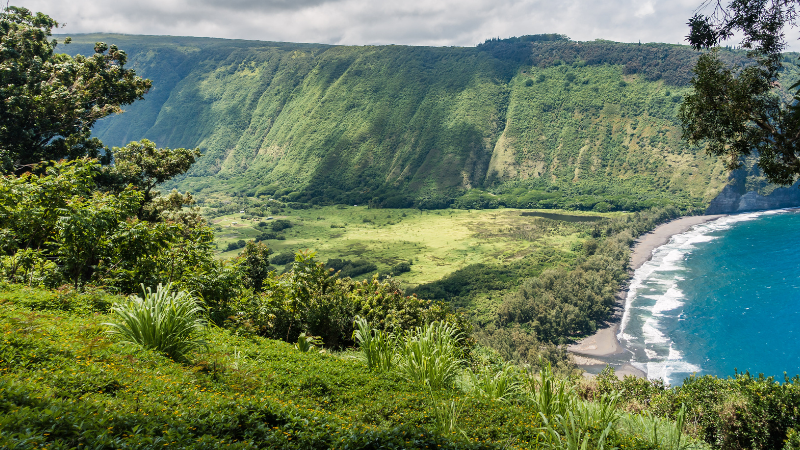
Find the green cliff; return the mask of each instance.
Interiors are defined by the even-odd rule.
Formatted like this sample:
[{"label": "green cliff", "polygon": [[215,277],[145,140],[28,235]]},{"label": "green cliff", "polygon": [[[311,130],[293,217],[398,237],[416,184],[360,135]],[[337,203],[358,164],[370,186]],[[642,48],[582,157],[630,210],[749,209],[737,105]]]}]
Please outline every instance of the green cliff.
[{"label": "green cliff", "polygon": [[[338,46],[155,36],[78,35],[62,51],[89,54],[95,41],[112,43],[127,51],[136,72],[153,80],[154,87],[145,100],[130,106],[125,114],[107,118],[95,127],[95,134],[108,145],[117,146],[145,137],[167,147],[200,147],[204,155],[188,175],[176,183],[179,188],[198,193],[203,200],[226,195],[264,196],[319,203],[365,203],[386,207],[443,207],[453,202],[462,207],[564,207],[572,209],[628,210],[672,202],[686,207],[706,205],[723,187],[728,176],[719,162],[682,142],[676,114],[697,54],[687,47],[663,44],[624,44],[605,41],[575,42],[554,34],[488,41],[476,47]],[[729,51],[729,60],[742,59]]]}]

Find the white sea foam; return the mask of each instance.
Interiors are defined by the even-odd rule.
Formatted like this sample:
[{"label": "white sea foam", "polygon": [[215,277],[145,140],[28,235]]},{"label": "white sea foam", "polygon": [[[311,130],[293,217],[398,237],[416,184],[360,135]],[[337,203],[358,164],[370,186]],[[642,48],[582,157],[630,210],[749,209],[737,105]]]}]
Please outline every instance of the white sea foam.
[{"label": "white sea foam", "polygon": [[683,292],[678,289],[673,282],[673,284],[663,295],[657,296],[656,300],[657,300],[651,311],[653,315],[659,315],[665,312],[674,310],[685,304],[680,300],[684,298]]},{"label": "white sea foam", "polygon": [[674,360],[666,359],[668,360],[646,362],[645,366],[648,379],[662,379],[665,383],[669,384],[672,382],[673,374],[678,373],[688,374],[700,372],[701,368],[699,366],[680,360]]},{"label": "white sea foam", "polygon": [[676,349],[675,349],[673,345],[670,345],[668,359],[671,360],[681,360],[682,356],[681,352]]},{"label": "white sea foam", "polygon": [[628,334],[624,334],[624,332],[619,338],[620,340],[631,341],[636,340],[639,338],[630,335]]},{"label": "white sea foam", "polygon": [[650,317],[645,319],[644,323],[642,326],[641,332],[644,337],[645,344],[661,344],[669,342],[666,336],[657,328],[658,322],[656,318]]},{"label": "white sea foam", "polygon": [[[682,353],[674,347],[672,340],[659,327],[661,319],[679,316],[679,311],[669,314],[684,305],[685,300],[683,292],[677,287],[677,283],[685,278],[683,274],[683,260],[700,244],[712,241],[718,238],[713,233],[726,230],[738,223],[757,219],[762,216],[782,213],[787,210],[777,210],[727,216],[719,219],[694,226],[688,231],[672,236],[668,243],[653,250],[652,258],[635,271],[631,280],[625,302],[625,307],[618,335],[618,339],[627,343],[630,348],[639,347],[639,356],[645,356],[647,361],[640,362],[632,361],[633,365],[647,372],[649,379],[661,378],[668,384],[675,373],[687,374],[702,371],[701,367],[684,361]],[[631,325],[633,309],[637,310],[635,325]]]}]

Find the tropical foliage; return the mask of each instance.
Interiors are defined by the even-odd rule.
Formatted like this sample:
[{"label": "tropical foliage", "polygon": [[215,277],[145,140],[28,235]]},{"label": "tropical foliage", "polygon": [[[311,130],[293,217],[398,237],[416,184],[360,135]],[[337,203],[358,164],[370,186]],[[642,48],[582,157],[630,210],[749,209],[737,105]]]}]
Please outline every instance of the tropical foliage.
[{"label": "tropical foliage", "polygon": [[[472,329],[468,321],[462,314],[455,313],[450,306],[404,295],[397,282],[391,278],[379,281],[377,275],[371,280],[355,281],[349,278],[342,278],[322,263],[316,261],[313,254],[298,252],[290,270],[280,275],[273,273],[264,279],[261,292],[244,291],[241,295],[216,305],[217,310],[227,317],[227,323],[243,332],[295,342],[301,333],[320,337],[327,347],[341,348],[352,344],[359,332],[357,318],[368,320],[381,331],[398,333],[439,320],[449,320],[458,326],[461,332],[468,334]],[[361,331],[361,339],[371,339],[366,331]]]},{"label": "tropical foliage", "polygon": [[137,76],[134,70],[125,68],[128,59],[126,53],[114,45],[97,42],[87,56],[72,57],[56,52],[57,40],[50,40],[53,29],[60,25],[43,13],[32,14],[27,8],[5,7],[0,15],[0,44],[3,49],[0,58],[0,103],[0,171],[7,172],[13,170],[25,170],[24,166],[42,161],[87,156],[98,157],[103,147],[99,139],[90,136],[92,128],[99,119],[121,111],[121,107],[142,98],[151,86],[151,82]]},{"label": "tropical foliage", "polygon": [[[0,388],[3,394],[0,404],[0,446],[14,448],[36,445],[58,448],[80,446],[142,447],[150,444],[209,449],[229,445],[235,448],[372,448],[390,443],[396,448],[504,448],[539,448],[546,437],[542,408],[531,406],[538,396],[537,404],[562,404],[549,410],[567,415],[581,404],[571,383],[555,378],[549,371],[534,375],[522,370],[516,373],[520,381],[539,380],[536,384],[528,382],[514,400],[498,402],[455,389],[439,389],[434,397],[424,384],[407,381],[401,372],[372,372],[363,363],[345,355],[299,351],[290,344],[256,337],[238,337],[224,329],[209,329],[205,336],[208,346],[187,361],[179,364],[157,352],[123,344],[107,334],[102,325],[114,315],[45,310],[32,311],[24,305],[31,297],[51,297],[54,293],[18,286],[4,286],[1,296],[5,301],[0,311]],[[652,448],[642,437],[614,428],[604,444],[629,448]],[[580,424],[594,426],[608,414],[594,413]],[[592,432],[591,428],[580,428],[580,433]],[[527,386],[541,386],[532,392]],[[547,421],[558,420],[545,414]]]},{"label": "tropical foliage", "polygon": [[[194,272],[216,264],[212,257],[213,234],[195,211],[183,209],[184,197],[177,193],[145,203],[143,193],[131,185],[117,192],[98,189],[96,180],[103,175],[102,168],[96,160],[79,159],[54,163],[45,163],[20,176],[5,176],[0,178],[0,232],[4,237],[0,263],[4,276],[8,279],[29,284],[56,287],[66,282],[78,286],[90,282],[128,293],[136,290],[139,284],[156,285],[160,283],[179,282]],[[144,204],[156,211],[159,220],[155,222],[140,220],[136,214]]]},{"label": "tropical foliage", "polygon": [[[688,40],[695,49],[712,49],[698,58],[691,83],[693,90],[681,106],[680,116],[686,139],[691,143],[706,142],[710,154],[724,157],[729,168],[740,168],[748,155],[755,154],[760,168],[771,182],[787,185],[794,183],[800,173],[800,122],[799,91],[800,81],[795,73],[787,76],[785,68],[797,65],[783,54],[786,47],[785,30],[796,27],[797,4],[793,1],[774,1],[732,0],[726,7],[717,1],[710,16],[697,13],[689,20],[690,30]],[[719,57],[719,46],[730,39],[741,39],[741,46],[746,49],[751,61],[746,67],[728,64]]]},{"label": "tropical foliage", "polygon": [[159,351],[176,360],[185,360],[189,352],[206,344],[198,336],[204,329],[206,325],[202,317],[203,309],[186,291],[174,291],[171,284],[164,286],[159,284],[155,292],[142,286],[143,296],[133,295],[113,304],[111,309],[116,320],[107,324],[110,333],[119,336],[120,341],[139,345],[145,348]]}]

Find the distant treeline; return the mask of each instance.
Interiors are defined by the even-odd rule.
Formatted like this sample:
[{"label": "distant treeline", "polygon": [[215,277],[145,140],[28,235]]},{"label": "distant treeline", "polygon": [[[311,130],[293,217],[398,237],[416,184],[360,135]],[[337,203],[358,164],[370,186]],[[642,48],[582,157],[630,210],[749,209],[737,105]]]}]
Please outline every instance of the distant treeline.
[{"label": "distant treeline", "polygon": [[[698,57],[699,53],[687,46],[659,43],[622,43],[604,40],[581,42],[572,41],[566,36],[558,34],[541,34],[501,39],[489,39],[476,47],[489,52],[498,59],[514,61],[523,64],[530,64],[542,68],[566,64],[576,64],[582,66],[602,65],[607,64],[624,66],[625,75],[640,74],[650,81],[662,80],[666,83],[675,86],[687,86],[692,76],[692,70]],[[723,51],[722,56],[729,64],[740,65],[746,64],[747,59],[744,51]]]}]

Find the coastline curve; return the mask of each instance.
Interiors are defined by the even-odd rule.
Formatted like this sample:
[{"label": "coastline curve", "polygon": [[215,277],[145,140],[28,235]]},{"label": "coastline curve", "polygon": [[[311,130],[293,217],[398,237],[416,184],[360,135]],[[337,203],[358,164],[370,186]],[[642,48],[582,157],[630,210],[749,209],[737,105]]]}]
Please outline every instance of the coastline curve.
[{"label": "coastline curve", "polygon": [[[616,310],[611,320],[611,325],[605,328],[599,329],[596,333],[568,346],[568,351],[577,356],[576,360],[581,367],[591,372],[610,364],[619,366],[616,371],[618,376],[631,375],[645,378],[649,375],[641,368],[624,361],[626,356],[633,355],[619,342],[623,331],[621,324],[625,323],[625,314],[629,314],[628,304],[630,293],[628,283],[617,295],[617,301]],[[632,247],[629,263],[631,278],[631,283],[635,280],[636,272],[653,257],[654,251],[668,243],[675,236],[686,232],[698,225],[725,217],[725,213],[715,215],[685,216],[660,225],[650,232],[639,237]],[[592,364],[580,364],[591,360]]]}]

